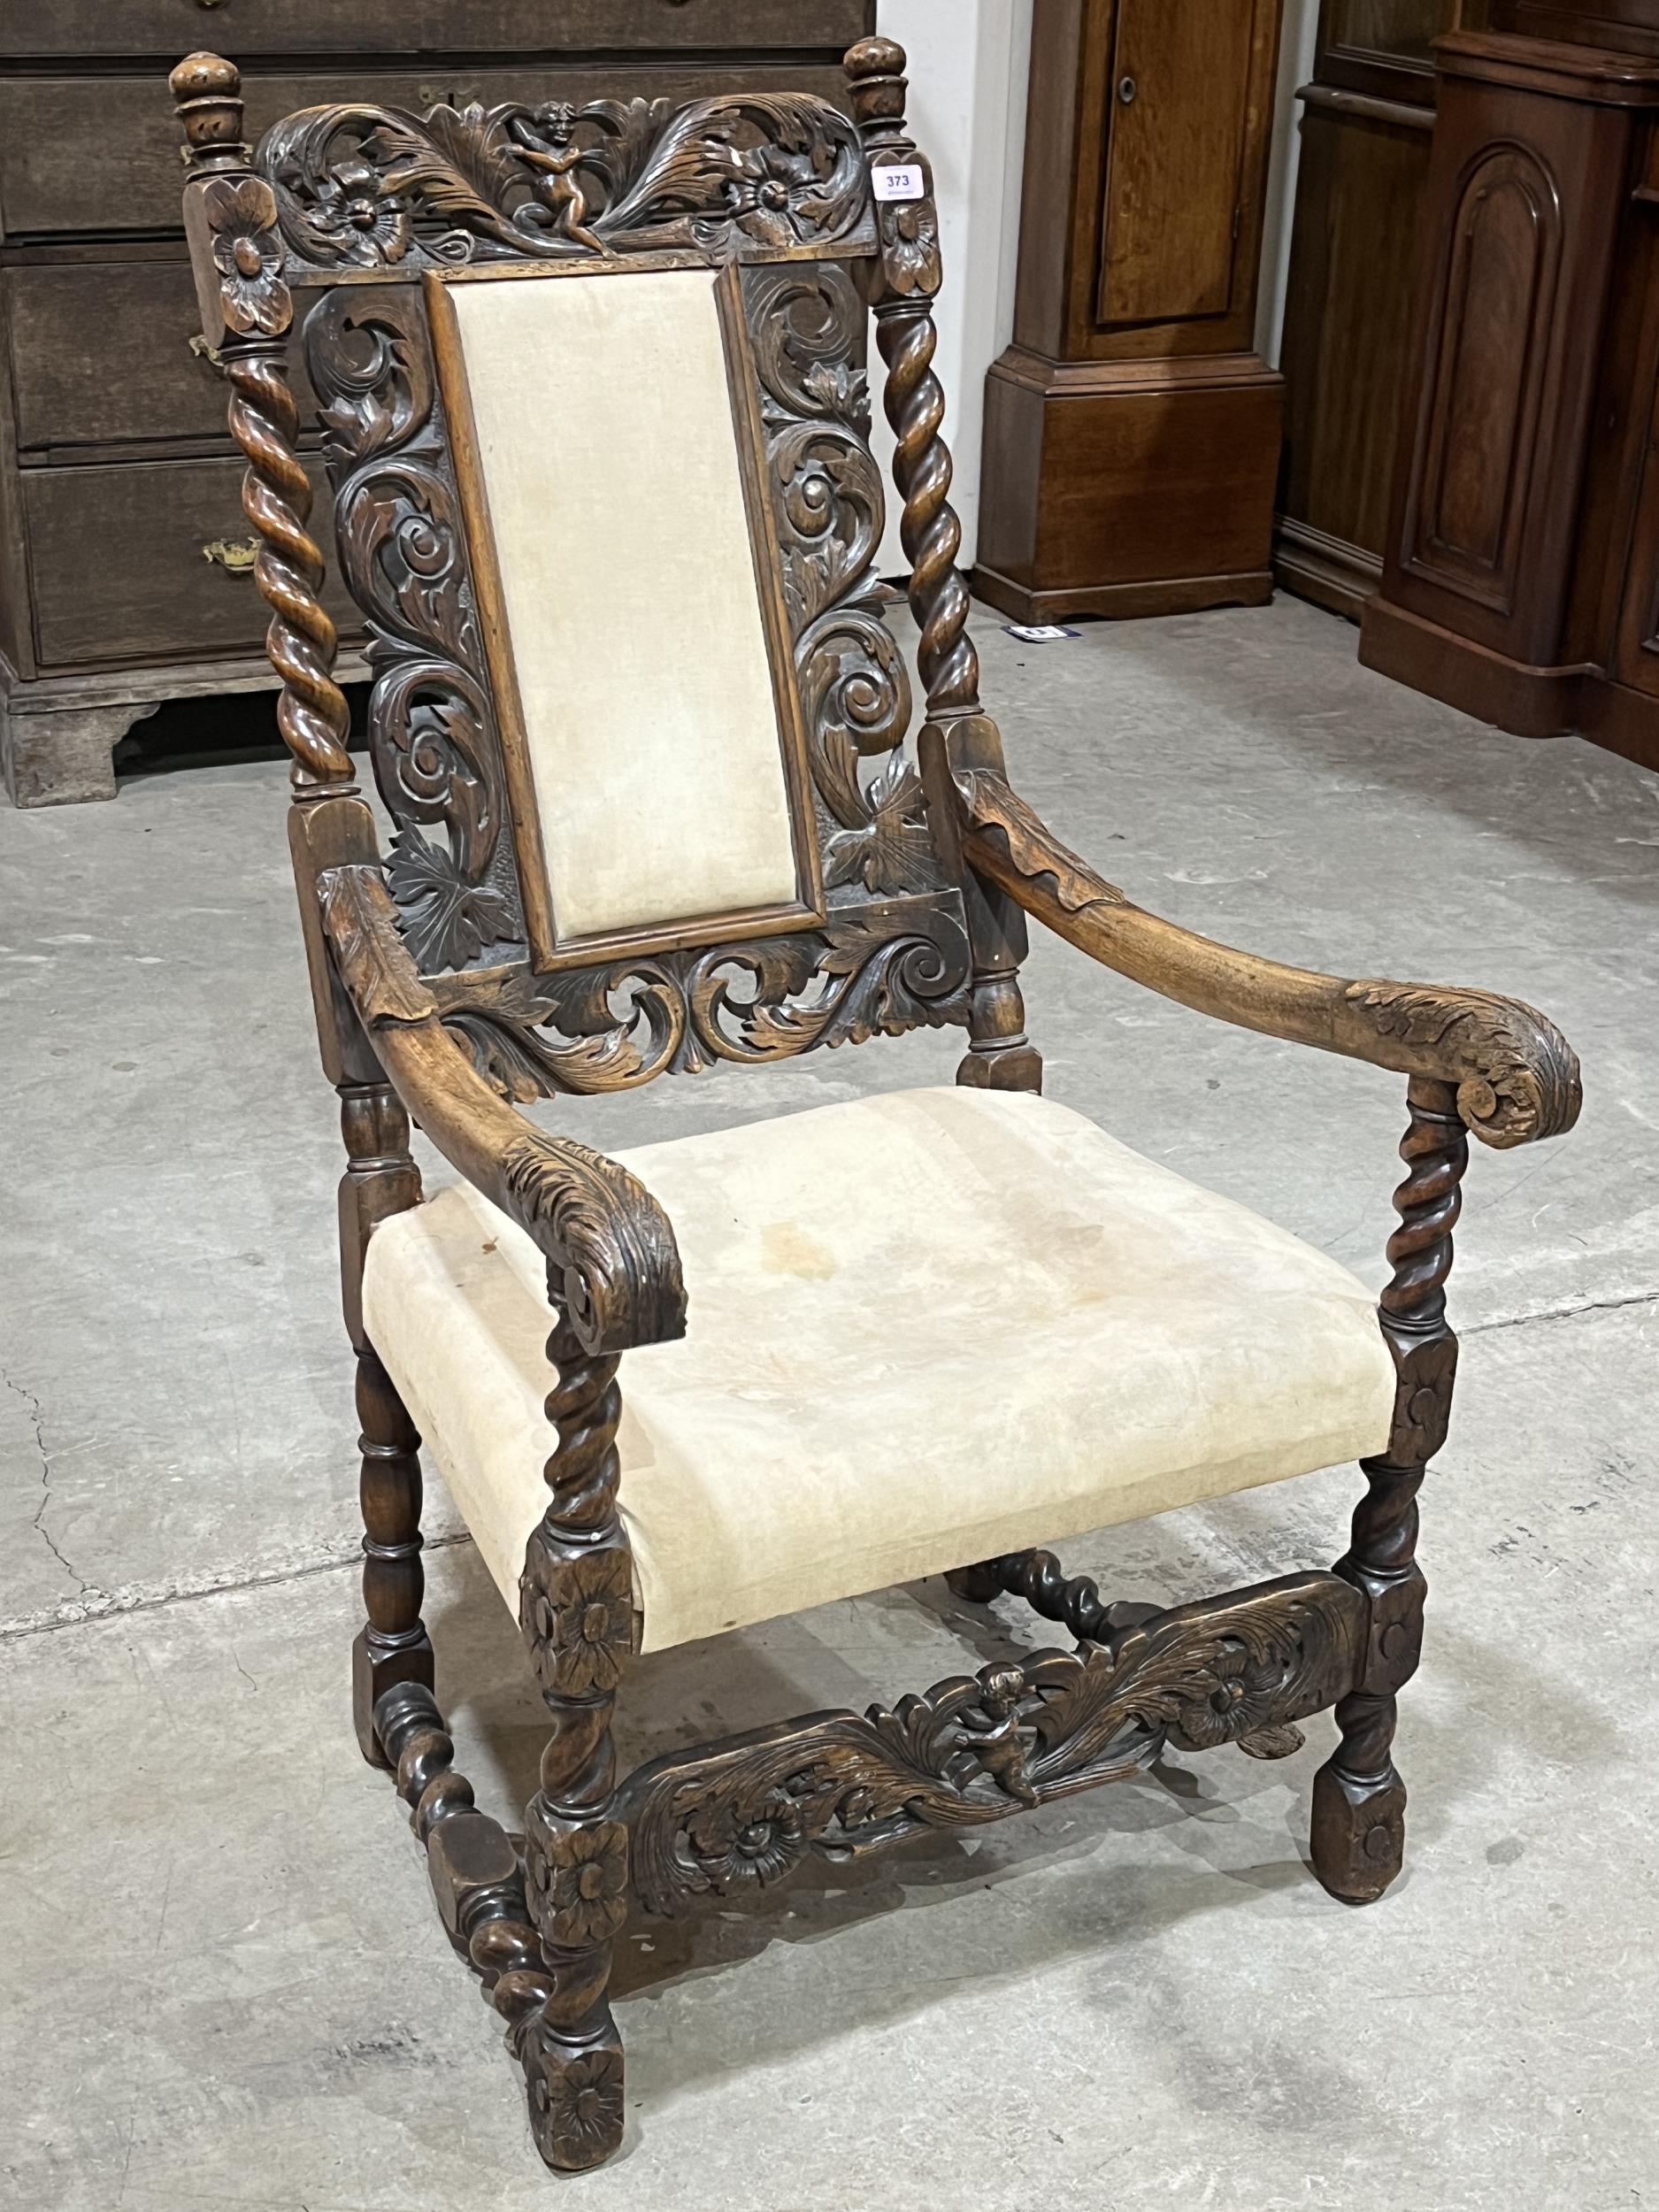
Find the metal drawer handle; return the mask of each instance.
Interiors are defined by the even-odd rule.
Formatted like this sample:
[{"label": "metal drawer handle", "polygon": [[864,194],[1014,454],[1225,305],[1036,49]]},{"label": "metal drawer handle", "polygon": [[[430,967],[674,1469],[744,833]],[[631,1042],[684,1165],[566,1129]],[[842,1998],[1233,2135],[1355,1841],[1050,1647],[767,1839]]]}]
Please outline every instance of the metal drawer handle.
[{"label": "metal drawer handle", "polygon": [[1120,101],[1125,106],[1133,104],[1138,96],[1139,88],[1137,80],[1132,75],[1125,75],[1120,81],[1118,87],[1118,95]]},{"label": "metal drawer handle", "polygon": [[219,540],[204,543],[201,549],[207,563],[221,565],[230,574],[238,575],[250,572],[255,567],[259,549],[257,539],[250,539],[238,542]]}]

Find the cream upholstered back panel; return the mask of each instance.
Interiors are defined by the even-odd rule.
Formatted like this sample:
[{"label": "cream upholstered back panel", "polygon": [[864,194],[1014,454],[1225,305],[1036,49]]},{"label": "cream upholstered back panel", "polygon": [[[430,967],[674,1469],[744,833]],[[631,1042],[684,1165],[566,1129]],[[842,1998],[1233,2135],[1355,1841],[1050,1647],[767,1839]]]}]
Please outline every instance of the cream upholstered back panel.
[{"label": "cream upholstered back panel", "polygon": [[588,275],[530,273],[448,285],[485,510],[472,526],[488,534],[559,944],[642,926],[795,904],[801,895],[780,712],[740,461],[739,434],[714,273],[701,268],[637,269]]}]

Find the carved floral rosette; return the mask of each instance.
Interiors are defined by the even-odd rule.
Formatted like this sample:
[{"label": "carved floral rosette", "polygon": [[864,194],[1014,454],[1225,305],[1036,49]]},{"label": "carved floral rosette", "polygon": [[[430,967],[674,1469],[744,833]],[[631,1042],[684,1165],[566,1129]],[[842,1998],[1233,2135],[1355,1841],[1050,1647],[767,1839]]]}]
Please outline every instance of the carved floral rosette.
[{"label": "carved floral rosette", "polygon": [[[260,150],[291,255],[344,269],[385,266],[390,281],[330,288],[306,322],[307,366],[322,403],[342,570],[368,622],[375,684],[370,718],[374,775],[395,826],[387,872],[410,949],[481,1072],[509,1098],[632,1088],[664,1072],[776,1057],[964,1018],[969,950],[958,895],[948,887],[928,834],[920,781],[902,747],[911,717],[910,681],[872,568],[885,524],[881,474],[870,452],[862,301],[841,261],[776,260],[819,228],[845,242],[868,218],[867,186],[843,166],[855,142],[843,118],[821,127],[818,103],[743,103],[741,131],[718,102],[681,112],[677,168],[662,166],[661,117],[612,128],[606,108],[570,127],[621,162],[579,211],[588,242],[556,237],[505,176],[565,126],[503,109],[489,125],[438,110],[420,127],[451,155],[448,170],[393,131],[380,111],[318,111],[278,127]],[[624,958],[544,979],[531,974],[500,745],[474,590],[422,303],[405,275],[434,208],[462,222],[472,251],[502,255],[662,246],[663,193],[704,198],[676,224],[712,222],[706,189],[718,174],[726,245],[741,241],[744,285],[830,907],[822,928],[708,949]],[[451,179],[463,142],[473,150],[472,200]],[[721,239],[699,231],[693,242],[713,253]],[[486,152],[496,182],[482,191]]]}]

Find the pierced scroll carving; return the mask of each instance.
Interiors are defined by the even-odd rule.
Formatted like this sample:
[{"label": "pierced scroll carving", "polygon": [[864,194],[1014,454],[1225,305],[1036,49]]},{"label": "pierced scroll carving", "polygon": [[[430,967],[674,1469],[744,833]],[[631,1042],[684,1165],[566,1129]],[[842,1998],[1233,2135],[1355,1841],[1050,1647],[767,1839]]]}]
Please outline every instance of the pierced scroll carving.
[{"label": "pierced scroll carving", "polygon": [[780,1880],[814,1855],[839,1860],[881,1848],[926,1826],[969,1827],[1146,1770],[1169,1740],[1196,1748],[1238,1741],[1323,1709],[1351,1686],[1364,1642],[1368,1607],[1362,1593],[1333,1575],[1310,1573],[1158,1614],[1075,1647],[949,1679],[888,1709],[826,1713],[652,1762],[628,1779],[617,1802],[630,1828],[634,1892],[646,1912],[672,1915],[693,1898]]},{"label": "pierced scroll carving", "polygon": [[[369,717],[376,783],[395,823],[386,875],[415,964],[442,987],[443,1017],[497,1091],[512,1099],[634,1087],[663,1072],[764,1059],[965,1018],[968,956],[960,896],[933,852],[920,779],[902,749],[913,708],[906,660],[882,618],[887,597],[873,571],[886,513],[880,471],[870,452],[863,299],[837,254],[873,251],[877,231],[857,134],[842,115],[807,98],[565,109],[435,110],[423,120],[372,109],[311,110],[270,133],[257,157],[294,265],[385,276],[327,290],[306,324],[307,365],[321,398],[342,574],[368,619],[375,687]],[[711,949],[620,959],[548,979],[533,975],[495,708],[425,311],[411,274],[427,263],[680,246],[764,264],[743,270],[744,303],[758,370],[767,468],[809,743],[830,912],[822,929]]]},{"label": "pierced scroll carving", "polygon": [[518,967],[492,978],[438,978],[433,986],[443,1021],[465,1044],[478,1070],[503,1095],[521,1103],[548,1093],[594,1094],[638,1087],[664,1071],[695,1072],[723,1063],[755,1064],[963,1019],[970,952],[959,902],[952,893],[833,908],[824,928],[799,934],[624,961],[542,979]]},{"label": "pierced scroll carving", "polygon": [[744,297],[753,328],[788,608],[796,639],[797,670],[824,835],[826,883],[830,895],[888,896],[937,888],[945,882],[928,829],[921,780],[900,749],[912,718],[909,671],[883,618],[885,595],[872,566],[885,528],[885,500],[879,471],[869,449],[870,400],[862,361],[864,305],[845,270],[824,264],[810,269],[756,270],[747,276]]},{"label": "pierced scroll carving", "polygon": [[307,323],[308,364],[323,407],[342,572],[369,618],[376,682],[370,718],[376,782],[396,823],[386,872],[411,954],[424,974],[461,981],[444,1014],[495,1087],[511,1099],[634,1087],[662,1073],[772,1057],[964,1018],[967,954],[957,894],[946,888],[927,828],[921,783],[901,747],[912,714],[910,678],[872,571],[885,518],[880,474],[866,447],[869,399],[859,362],[864,310],[846,272],[831,263],[749,271],[745,296],[759,365],[769,464],[831,895],[831,917],[823,930],[706,950],[615,962],[541,982],[531,978],[494,708],[424,313],[407,286],[343,286],[326,296]]},{"label": "pierced scroll carving", "polygon": [[464,968],[523,947],[525,933],[515,861],[508,835],[501,754],[471,572],[420,302],[409,289],[344,286],[324,296],[305,327],[309,373],[322,401],[326,459],[334,488],[336,538],[342,575],[368,620],[374,685],[369,719],[376,784],[397,826],[387,872],[412,956],[424,972]]},{"label": "pierced scroll carving", "polygon": [[872,567],[885,526],[885,502],[879,471],[869,450],[870,401],[859,360],[864,307],[845,271],[827,265],[811,268],[751,272],[744,289],[761,382],[773,501],[784,563],[786,599],[795,636],[797,671],[824,841],[827,891],[888,895],[934,888],[943,881],[927,832],[920,780],[899,749],[912,717],[909,672],[882,616],[884,596]]},{"label": "pierced scroll carving", "polygon": [[556,258],[588,253],[690,249],[717,258],[760,259],[810,250],[866,253],[876,241],[859,142],[854,125],[828,104],[807,95],[723,96],[680,105],[670,100],[433,107],[424,116],[373,104],[327,105],[300,111],[267,132],[254,159],[275,190],[281,234],[291,257],[318,271],[407,267],[517,257]]}]

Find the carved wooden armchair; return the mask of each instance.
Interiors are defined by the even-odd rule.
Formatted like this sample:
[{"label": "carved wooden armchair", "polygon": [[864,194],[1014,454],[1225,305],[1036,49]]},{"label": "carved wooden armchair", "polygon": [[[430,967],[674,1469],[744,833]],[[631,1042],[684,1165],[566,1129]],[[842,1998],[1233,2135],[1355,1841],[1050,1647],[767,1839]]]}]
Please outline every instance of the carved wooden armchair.
[{"label": "carved wooden armchair", "polygon": [[[1447,1427],[1455,1346],[1443,1312],[1467,1133],[1507,1147],[1564,1132],[1578,1110],[1577,1064],[1555,1028],[1524,1005],[1478,992],[1333,979],[1228,950],[1141,910],[1064,847],[1006,781],[998,729],[980,707],[933,357],[940,257],[927,167],[905,132],[902,51],[875,38],[848,57],[855,121],[808,96],[409,113],[340,105],[295,115],[249,153],[233,66],[196,54],[172,79],[189,143],[186,211],[206,329],[223,349],[294,769],[290,833],[325,1066],[343,1102],[343,1300],[360,1380],[367,1623],[353,1650],[357,1733],[412,1808],[445,1925],[508,2024],[543,2157],[564,2170],[596,2165],[622,2137],[621,2049],[605,1992],[622,1923],[784,1878],[811,1854],[863,1855],[931,1825],[981,1824],[1147,1768],[1167,1742],[1281,1755],[1305,1717],[1333,1705],[1340,1740],[1313,1788],[1313,1870],[1338,1898],[1375,1900],[1401,1868],[1405,1790],[1390,1758],[1397,1693],[1417,1665],[1423,1605],[1415,1494]],[[1338,1264],[1042,1100],[1018,978],[1029,914],[1120,973],[1223,1020],[1370,1062],[1407,1078],[1406,1175],[1380,1312]],[[611,1721],[632,1655],[939,1571],[969,1601],[1015,1593],[1076,1641],[859,1714],[824,1711],[616,1772]],[[523,1632],[553,1724],[522,1838],[475,1809],[435,1701],[419,1563],[423,1436]],[[1339,1564],[1168,1609],[1104,1601],[1038,1544],[1352,1459],[1367,1484]],[[514,1102],[625,1090],[665,1073],[768,1061],[922,1025],[966,1028],[957,1088],[912,1091],[604,1158],[526,1122]],[[373,639],[372,764],[396,832],[385,854],[354,780],[287,355],[296,320],[319,411],[342,572]],[[906,761],[910,682],[871,566],[883,524],[863,373],[867,308],[884,357],[926,700],[918,770]],[[407,1142],[411,1117],[465,1179],[425,1203]]]}]

